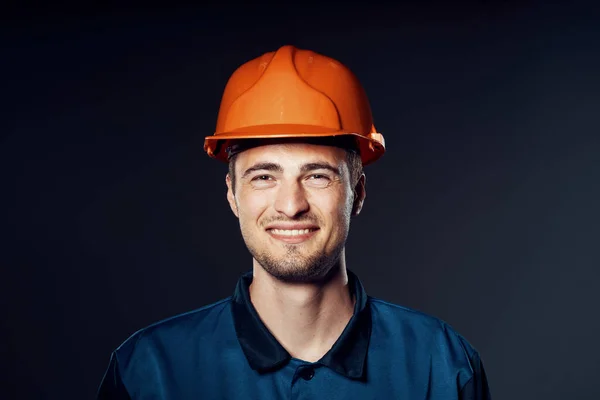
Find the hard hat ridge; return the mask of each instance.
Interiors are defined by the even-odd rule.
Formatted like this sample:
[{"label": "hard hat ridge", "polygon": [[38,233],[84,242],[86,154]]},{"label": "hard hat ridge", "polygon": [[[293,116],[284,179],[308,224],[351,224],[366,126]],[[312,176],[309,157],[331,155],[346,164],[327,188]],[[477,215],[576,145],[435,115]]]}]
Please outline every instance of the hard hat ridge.
[{"label": "hard hat ridge", "polygon": [[[223,94],[214,135],[205,138],[205,150],[211,157],[227,161],[234,145],[250,139],[263,141],[278,138],[324,138],[338,136],[353,136],[358,146],[364,166],[384,155],[385,147],[383,136],[375,130],[368,100],[364,90],[352,72],[338,61],[315,52],[286,45],[273,52],[266,53],[240,66],[229,79]],[[237,149],[247,147],[250,142],[245,145],[237,145]]]}]

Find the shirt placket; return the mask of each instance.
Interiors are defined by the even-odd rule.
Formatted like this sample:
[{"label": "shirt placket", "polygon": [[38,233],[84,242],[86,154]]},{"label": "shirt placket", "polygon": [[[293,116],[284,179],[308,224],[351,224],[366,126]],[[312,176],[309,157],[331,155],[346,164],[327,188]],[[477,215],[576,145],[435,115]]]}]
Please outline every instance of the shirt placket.
[{"label": "shirt placket", "polygon": [[291,394],[290,398],[293,400],[302,400],[315,399],[314,394],[318,391],[313,387],[317,384],[316,380],[321,366],[317,364],[303,363],[297,366],[291,382]]}]

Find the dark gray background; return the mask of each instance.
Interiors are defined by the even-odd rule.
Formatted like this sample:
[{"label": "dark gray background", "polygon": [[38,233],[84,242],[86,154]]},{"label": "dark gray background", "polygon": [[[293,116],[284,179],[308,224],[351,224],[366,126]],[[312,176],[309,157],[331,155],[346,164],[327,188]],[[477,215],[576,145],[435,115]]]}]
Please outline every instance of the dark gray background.
[{"label": "dark gray background", "polygon": [[202,152],[203,137],[212,134],[225,81],[239,64],[289,43],[339,59],[356,73],[369,94],[377,127],[386,137],[388,152],[379,162],[367,168],[367,200],[362,214],[353,223],[347,249],[349,267],[359,275],[371,295],[436,315],[451,324],[481,352],[495,399],[598,399],[600,363],[598,269],[600,262],[599,52],[600,31],[598,15],[592,7],[483,2],[466,5],[430,4],[395,6],[212,6],[203,8],[70,10],[32,9],[3,13],[0,164],[4,237],[2,241],[0,290],[2,399],[92,398],[108,363],[110,352],[136,330],[163,318],[209,304],[231,294],[238,276],[252,265],[225,197],[225,165],[209,158]]}]

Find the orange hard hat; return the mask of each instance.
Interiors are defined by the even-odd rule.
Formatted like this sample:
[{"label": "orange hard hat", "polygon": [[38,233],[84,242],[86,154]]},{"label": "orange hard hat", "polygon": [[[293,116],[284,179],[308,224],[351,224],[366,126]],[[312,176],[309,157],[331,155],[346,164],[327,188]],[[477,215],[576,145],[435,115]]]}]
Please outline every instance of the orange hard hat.
[{"label": "orange hard hat", "polygon": [[267,53],[243,64],[230,77],[225,88],[219,110],[215,134],[205,138],[204,149],[210,156],[223,161],[228,161],[229,154],[228,149],[232,144],[241,143],[247,139],[310,138],[343,136],[354,138],[364,166],[370,164],[382,156],[385,150],[384,138],[375,129],[368,99],[362,86],[354,74],[338,61],[320,54],[286,45],[273,52]]}]

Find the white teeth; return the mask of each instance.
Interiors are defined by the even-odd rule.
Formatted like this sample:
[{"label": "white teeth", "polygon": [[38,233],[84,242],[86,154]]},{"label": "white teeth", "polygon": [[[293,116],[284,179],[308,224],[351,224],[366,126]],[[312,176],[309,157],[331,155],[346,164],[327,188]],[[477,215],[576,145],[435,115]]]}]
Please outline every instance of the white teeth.
[{"label": "white teeth", "polygon": [[309,229],[299,229],[301,230],[296,229],[292,230],[272,229],[272,233],[279,235],[293,236],[307,234],[312,230]]}]

